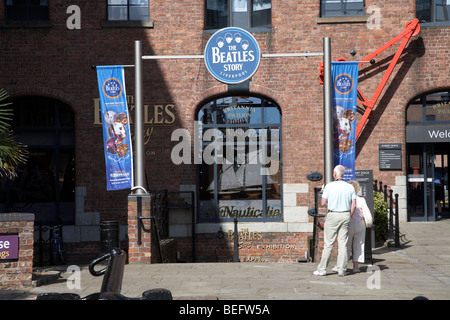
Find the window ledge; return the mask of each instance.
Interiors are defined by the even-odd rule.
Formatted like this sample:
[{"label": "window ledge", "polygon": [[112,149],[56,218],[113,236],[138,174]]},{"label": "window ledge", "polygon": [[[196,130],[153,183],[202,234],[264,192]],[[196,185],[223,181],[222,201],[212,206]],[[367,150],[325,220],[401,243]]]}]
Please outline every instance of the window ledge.
[{"label": "window ledge", "polygon": [[4,21],[0,21],[0,28],[52,28],[54,24],[50,21],[6,21],[2,20]]},{"label": "window ledge", "polygon": [[[243,28],[243,29],[251,33],[259,33],[270,32],[272,31],[272,27],[270,26],[263,26],[265,27],[261,27]],[[212,34],[222,29],[206,29],[204,30],[206,34]]]},{"label": "window ledge", "polygon": [[154,26],[153,21],[151,20],[149,21],[102,21],[102,27],[105,28],[153,28]]},{"label": "window ledge", "polygon": [[367,23],[367,20],[369,16],[342,16],[340,17],[318,17],[316,20],[317,24],[335,24],[354,23]]},{"label": "window ledge", "polygon": [[443,21],[441,22],[420,22],[420,26],[423,27],[449,27],[450,25],[450,21]]}]

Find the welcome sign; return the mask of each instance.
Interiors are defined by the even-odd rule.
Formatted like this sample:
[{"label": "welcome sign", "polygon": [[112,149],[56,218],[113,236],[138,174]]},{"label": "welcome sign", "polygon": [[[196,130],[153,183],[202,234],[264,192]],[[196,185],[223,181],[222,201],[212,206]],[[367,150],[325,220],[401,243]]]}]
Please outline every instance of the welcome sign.
[{"label": "welcome sign", "polygon": [[229,27],[217,31],[209,40],[206,45],[204,53],[204,58],[205,64],[209,72],[218,80],[227,84],[239,84],[251,78],[258,68],[260,61],[261,55],[259,46],[256,40],[250,33],[243,29],[235,27]]}]

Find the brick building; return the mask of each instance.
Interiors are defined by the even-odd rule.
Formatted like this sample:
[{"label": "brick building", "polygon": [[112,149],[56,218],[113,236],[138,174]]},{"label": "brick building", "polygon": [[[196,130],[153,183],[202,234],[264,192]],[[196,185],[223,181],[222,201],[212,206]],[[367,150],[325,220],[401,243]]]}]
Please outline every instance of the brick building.
[{"label": "brick building", "polygon": [[[141,40],[143,55],[201,55],[209,38],[219,28],[235,26],[249,30],[257,41],[263,54],[323,52],[323,37],[331,38],[332,61],[342,58],[358,62],[401,33],[409,21],[420,19],[420,33],[411,38],[394,69],[356,143],[356,170],[373,170],[373,177],[389,186],[400,196],[400,220],[434,220],[438,215],[436,201],[443,200],[439,207],[448,211],[448,164],[450,137],[450,84],[448,63],[450,36],[449,1],[380,0],[328,1],[311,0],[303,1],[190,0],[181,2],[161,1],[22,1],[6,0],[0,2],[0,87],[5,88],[14,104],[13,127],[18,140],[29,146],[30,159],[15,181],[1,181],[2,212],[33,212],[37,223],[62,223],[64,238],[72,254],[79,253],[79,258],[98,255],[99,221],[119,221],[124,247],[135,241],[134,229],[128,227],[129,190],[107,192],[105,185],[105,170],[97,78],[91,65],[132,65],[134,61],[134,40]],[[314,206],[314,187],[322,187],[323,181],[309,181],[308,173],[324,171],[323,87],[319,79],[321,55],[306,55],[301,57],[262,57],[258,69],[251,79],[239,85],[228,85],[215,80],[206,68],[203,59],[164,59],[143,61],[145,166],[148,190],[169,189],[169,210],[168,237],[175,240],[179,259],[190,261],[194,245],[196,261],[226,261],[232,258],[234,221],[229,213],[238,208],[241,212],[239,223],[241,261],[295,261],[307,252],[314,225],[307,209]],[[175,165],[170,155],[179,141],[172,141],[172,133],[177,129],[187,129],[193,138],[196,121],[209,128],[277,129],[279,133],[278,170],[260,181],[259,188],[242,189],[238,192],[220,192],[219,188],[227,168],[223,165],[190,162]],[[359,67],[359,88],[368,98],[374,94],[398,48],[398,42],[375,57],[375,64],[365,63]],[[380,167],[380,144],[399,144],[400,168],[393,169]],[[127,95],[131,118],[134,110],[134,69],[125,69]],[[247,115],[237,122],[224,120],[227,112],[237,118],[240,111]],[[358,104],[356,119],[360,120],[366,107]],[[191,203],[190,194],[183,191],[194,191],[194,211],[188,208]],[[232,173],[237,174],[240,167],[234,167]]]}]

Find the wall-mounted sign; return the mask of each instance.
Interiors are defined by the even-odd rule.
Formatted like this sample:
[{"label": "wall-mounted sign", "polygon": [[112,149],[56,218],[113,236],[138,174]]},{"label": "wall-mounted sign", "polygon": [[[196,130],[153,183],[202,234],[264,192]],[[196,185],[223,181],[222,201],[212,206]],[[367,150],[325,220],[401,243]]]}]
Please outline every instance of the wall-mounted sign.
[{"label": "wall-mounted sign", "polygon": [[235,27],[229,27],[217,31],[209,40],[206,45],[204,53],[204,58],[205,64],[209,72],[218,80],[227,84],[236,84],[241,83],[249,79],[256,71],[259,65],[261,56],[259,45],[254,37],[250,33],[243,29]]},{"label": "wall-mounted sign", "polygon": [[19,257],[19,238],[18,234],[4,234],[0,235],[0,262],[7,260],[8,261],[13,260],[17,260]]},{"label": "wall-mounted sign", "polygon": [[[262,202],[262,199],[249,200],[239,199],[234,200],[219,200],[219,208],[218,206],[219,219],[232,219],[235,217],[241,221],[244,219],[251,219],[254,221],[264,218],[264,210]],[[281,200],[273,199],[268,199],[266,208],[265,209],[265,218],[278,219],[282,218]],[[212,201],[207,200],[203,201],[200,201],[200,205],[201,219],[214,219],[215,215],[215,209]]]},{"label": "wall-mounted sign", "polygon": [[[155,127],[168,127],[173,126],[176,120],[177,110],[175,103],[165,102],[167,103],[154,103],[152,104],[144,103],[143,110],[143,123],[144,127],[143,132],[143,137],[144,145],[147,145],[150,141]],[[102,125],[102,116],[101,114],[100,99],[98,98],[93,99],[94,105],[94,125]],[[131,127],[133,126],[134,106],[134,95],[127,95],[126,97],[129,113],[129,122]],[[146,149],[146,155],[150,155],[154,151]],[[130,134],[134,141],[134,131],[131,131]]]},{"label": "wall-mounted sign", "polygon": [[440,126],[406,126],[406,143],[423,143],[446,142],[450,142],[450,126],[446,125]]},{"label": "wall-mounted sign", "polygon": [[[374,209],[373,186],[373,170],[355,170],[355,177],[356,181],[360,184],[360,195],[364,197],[373,217],[375,216]],[[372,250],[375,246],[375,230],[376,229],[372,228],[371,232],[366,232],[365,241],[365,257],[366,261],[372,259]]]},{"label": "wall-mounted sign", "polygon": [[402,159],[401,155],[402,151],[402,144],[398,143],[384,143],[379,145],[379,170],[402,170]]}]

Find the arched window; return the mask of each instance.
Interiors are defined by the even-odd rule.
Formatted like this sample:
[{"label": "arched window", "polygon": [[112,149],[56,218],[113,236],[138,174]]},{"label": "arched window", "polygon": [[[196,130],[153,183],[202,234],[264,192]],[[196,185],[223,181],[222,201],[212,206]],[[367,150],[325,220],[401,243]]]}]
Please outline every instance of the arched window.
[{"label": "arched window", "polygon": [[6,190],[6,212],[30,212],[35,213],[36,222],[73,223],[75,218],[75,160],[74,147],[75,143],[74,130],[74,114],[69,106],[55,99],[33,96],[11,98],[14,115],[12,125],[16,140],[28,146],[29,156],[26,164],[18,168],[18,177],[12,181],[8,182],[9,186]]},{"label": "arched window", "polygon": [[203,161],[199,168],[198,174],[199,180],[199,222],[216,221],[232,221],[235,216],[241,221],[280,221],[282,217],[282,210],[281,133],[281,115],[279,107],[270,100],[257,97],[229,96],[210,101],[201,107],[197,115],[202,141],[202,155]]}]

